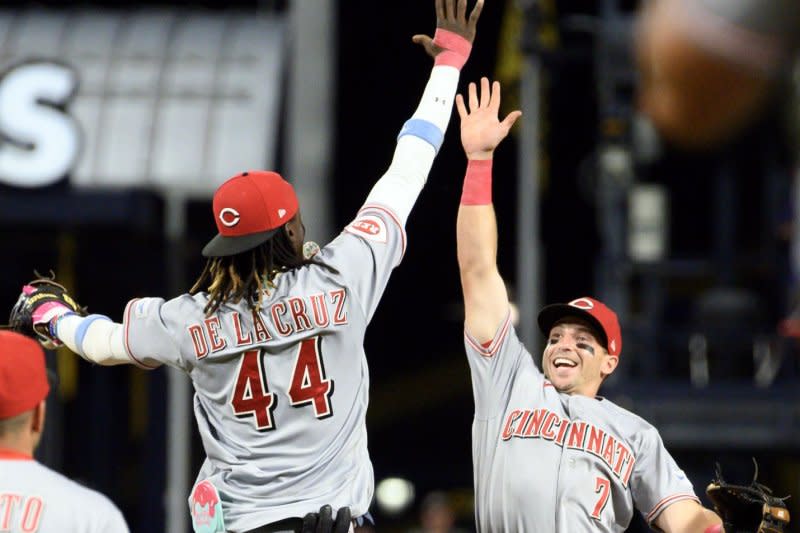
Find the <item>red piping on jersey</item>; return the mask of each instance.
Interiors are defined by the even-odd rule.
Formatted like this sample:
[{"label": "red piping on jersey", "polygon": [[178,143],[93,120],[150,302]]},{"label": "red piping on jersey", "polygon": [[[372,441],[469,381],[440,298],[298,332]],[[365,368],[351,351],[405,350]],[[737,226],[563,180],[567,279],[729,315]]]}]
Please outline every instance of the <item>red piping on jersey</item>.
[{"label": "red piping on jersey", "polygon": [[678,493],[664,498],[656,504],[651,512],[646,516],[646,522],[649,524],[656,519],[661,512],[667,507],[673,503],[683,500],[695,500],[699,505],[700,501],[695,494],[689,493]]},{"label": "red piping on jersey", "polygon": [[136,301],[141,300],[141,298],[137,298],[130,301],[125,311],[124,328],[124,344],[127,353],[136,366],[148,370],[152,370],[158,367],[156,366],[150,366],[138,360],[133,354],[130,347],[128,338],[129,336],[130,315],[133,305]]},{"label": "red piping on jersey", "polygon": [[495,338],[489,341],[489,346],[493,346],[493,348],[485,347],[480,343],[479,343],[465,331],[465,339],[481,356],[491,358],[498,350],[508,331],[511,321],[511,314],[509,312],[505,321],[504,322]]},{"label": "red piping on jersey", "polygon": [[33,457],[29,454],[23,453],[15,450],[5,449],[0,448],[0,460],[9,460],[32,461]]},{"label": "red piping on jersey", "polygon": [[401,260],[404,255],[406,248],[406,235],[404,227],[395,213],[389,209],[383,206],[375,204],[365,204],[359,211],[357,216],[364,212],[364,211],[373,209],[385,212],[395,223],[399,227],[401,231],[402,251],[401,256]]}]

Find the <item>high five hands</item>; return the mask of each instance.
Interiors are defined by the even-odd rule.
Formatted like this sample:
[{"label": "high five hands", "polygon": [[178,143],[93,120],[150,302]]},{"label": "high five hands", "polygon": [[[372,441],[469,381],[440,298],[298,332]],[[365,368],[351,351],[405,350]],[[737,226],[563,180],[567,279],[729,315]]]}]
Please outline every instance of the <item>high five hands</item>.
[{"label": "high five hands", "polygon": [[460,93],[456,97],[456,106],[461,119],[461,138],[463,147],[468,159],[491,159],[495,149],[508,134],[512,126],[522,114],[520,110],[511,111],[501,122],[498,117],[501,100],[501,90],[500,83],[495,81],[490,85],[488,78],[482,77],[480,81],[480,97],[475,83],[471,82],[468,87],[468,109],[464,98]]},{"label": "high five hands", "polygon": [[[466,14],[467,0],[436,0],[437,30],[445,30],[456,34],[467,40],[471,46],[475,38],[477,23],[485,0],[478,0],[467,18]],[[445,49],[439,43],[436,39],[424,34],[417,34],[412,37],[412,41],[423,46],[427,53],[434,58]]]}]

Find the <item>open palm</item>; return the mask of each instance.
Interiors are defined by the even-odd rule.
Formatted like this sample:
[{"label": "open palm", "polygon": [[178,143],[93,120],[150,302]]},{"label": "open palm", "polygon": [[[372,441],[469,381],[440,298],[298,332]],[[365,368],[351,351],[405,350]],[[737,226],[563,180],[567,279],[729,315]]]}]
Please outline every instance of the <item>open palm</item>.
[{"label": "open palm", "polygon": [[468,158],[473,159],[487,159],[491,157],[494,150],[497,146],[508,134],[515,121],[522,115],[521,111],[517,110],[511,112],[501,122],[498,117],[501,98],[500,82],[494,81],[491,86],[487,77],[483,77],[480,81],[480,97],[475,83],[470,83],[468,87],[469,112],[462,94],[456,96],[456,106],[461,119],[461,135],[462,145]]}]

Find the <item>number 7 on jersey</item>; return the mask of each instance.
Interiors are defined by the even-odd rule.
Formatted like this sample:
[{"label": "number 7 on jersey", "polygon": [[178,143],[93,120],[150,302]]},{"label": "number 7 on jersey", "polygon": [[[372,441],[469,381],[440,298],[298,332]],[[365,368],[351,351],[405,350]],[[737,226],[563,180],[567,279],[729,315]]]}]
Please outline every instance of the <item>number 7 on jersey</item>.
[{"label": "number 7 on jersey", "polygon": [[599,495],[593,511],[591,515],[593,518],[599,520],[601,514],[605,507],[609,497],[610,486],[610,482],[608,479],[601,477],[597,477],[596,482],[595,493]]},{"label": "number 7 on jersey", "polygon": [[[243,353],[236,381],[230,403],[235,415],[240,418],[253,417],[256,428],[261,432],[276,429],[273,412],[277,404],[277,396],[270,391],[264,364],[264,356],[260,350],[254,349]],[[332,416],[333,412],[330,400],[334,386],[333,380],[326,378],[322,356],[319,346],[320,342],[319,336],[304,340],[300,343],[288,393],[290,404],[294,407],[313,406],[315,418],[322,419]]]}]

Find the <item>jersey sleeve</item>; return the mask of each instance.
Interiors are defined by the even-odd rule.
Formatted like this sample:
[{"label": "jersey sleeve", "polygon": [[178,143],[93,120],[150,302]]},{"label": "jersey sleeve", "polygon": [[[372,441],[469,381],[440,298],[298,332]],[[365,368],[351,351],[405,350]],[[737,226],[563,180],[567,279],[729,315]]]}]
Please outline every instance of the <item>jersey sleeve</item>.
[{"label": "jersey sleeve", "polygon": [[77,524],[72,528],[67,528],[63,530],[91,533],[130,533],[128,525],[121,511],[109,497],[104,494],[88,488],[72,480],[67,479],[59,474],[59,479],[64,480],[61,490],[65,495],[69,494],[76,501],[80,500],[87,508],[81,516],[83,523]]},{"label": "jersey sleeve", "polygon": [[406,237],[404,228],[391,209],[374,204],[364,206],[353,221],[347,225],[342,233],[321,251],[320,260],[337,271],[361,307],[367,322],[371,319],[384,292],[393,269],[400,263],[405,250]]},{"label": "jersey sleeve", "polygon": [[152,369],[164,364],[183,369],[184,365],[180,356],[180,351],[171,333],[169,325],[176,322],[174,305],[171,310],[163,298],[141,298],[131,300],[127,305],[124,313],[123,326],[124,344],[126,352],[134,364],[145,369]]},{"label": "jersey sleeve", "polygon": [[471,372],[476,418],[486,420],[493,418],[499,415],[506,404],[514,382],[523,361],[529,361],[539,384],[544,378],[534,364],[530,354],[521,343],[511,322],[510,311],[490,342],[482,344],[465,331],[465,348]]},{"label": "jersey sleeve", "polygon": [[97,530],[96,533],[130,533],[128,526],[120,510],[109,501],[107,502],[106,511],[107,514],[105,522],[102,527]]},{"label": "jersey sleeve", "polygon": [[652,524],[664,509],[673,503],[683,500],[693,500],[699,502],[691,482],[666,449],[657,430],[651,426],[640,434],[642,438],[638,451],[635,453],[636,461],[630,483],[633,498],[636,506],[645,518],[648,524]]}]

